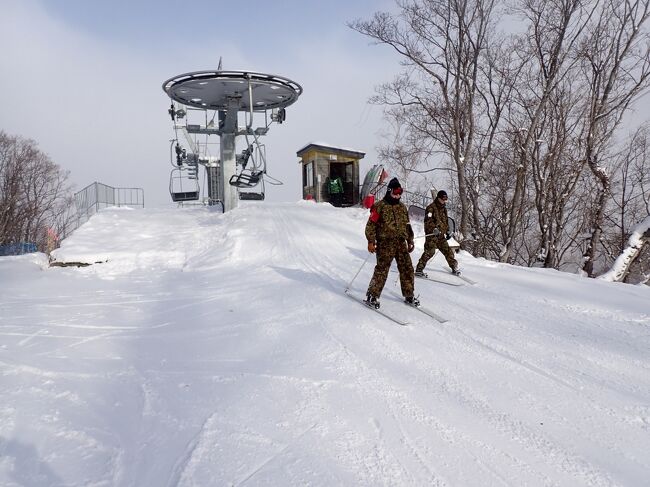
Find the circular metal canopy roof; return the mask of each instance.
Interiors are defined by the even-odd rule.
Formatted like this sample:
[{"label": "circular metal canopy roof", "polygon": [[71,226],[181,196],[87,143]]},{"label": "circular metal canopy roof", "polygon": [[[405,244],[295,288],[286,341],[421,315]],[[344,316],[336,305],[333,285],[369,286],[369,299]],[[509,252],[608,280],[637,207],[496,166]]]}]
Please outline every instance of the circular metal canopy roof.
[{"label": "circular metal canopy roof", "polygon": [[287,107],[296,101],[302,92],[302,86],[288,79],[279,76],[243,71],[201,71],[179,75],[164,82],[162,87],[169,97],[181,104],[202,109],[226,110],[231,106],[229,101],[237,98],[240,110],[250,110],[249,83],[251,88],[253,110],[262,110]]}]

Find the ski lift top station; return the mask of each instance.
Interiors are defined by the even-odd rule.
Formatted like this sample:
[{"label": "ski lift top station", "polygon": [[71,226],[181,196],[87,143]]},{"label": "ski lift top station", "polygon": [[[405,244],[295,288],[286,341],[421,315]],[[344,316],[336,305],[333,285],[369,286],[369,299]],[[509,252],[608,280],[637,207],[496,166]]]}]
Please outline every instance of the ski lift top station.
[{"label": "ski lift top station", "polygon": [[[179,131],[185,136],[185,144],[181,144],[178,135],[172,140],[176,154],[176,167],[172,172],[170,191],[173,201],[184,201],[199,200],[198,175],[198,164],[205,166],[210,205],[221,204],[224,212],[236,207],[239,199],[263,199],[264,192],[245,191],[263,184],[266,167],[264,147],[259,141],[259,137],[266,135],[272,122],[281,124],[286,118],[285,108],[294,103],[303,91],[300,85],[284,77],[247,71],[228,71],[218,70],[193,72],[179,75],[164,81],[162,88],[172,101],[169,111],[177,135]],[[219,158],[209,155],[207,143],[202,146],[195,140],[198,135],[219,136]],[[173,189],[174,171],[178,172],[179,178],[194,180],[191,191]],[[205,124],[191,124],[186,116],[189,109],[205,112]],[[236,147],[236,136],[245,136],[248,146],[238,155]],[[264,118],[264,125],[253,127],[255,114]],[[238,123],[240,111],[244,114],[243,118],[245,125],[241,128]],[[208,114],[211,110],[215,115],[210,119]],[[213,123],[217,114],[218,124]]]}]

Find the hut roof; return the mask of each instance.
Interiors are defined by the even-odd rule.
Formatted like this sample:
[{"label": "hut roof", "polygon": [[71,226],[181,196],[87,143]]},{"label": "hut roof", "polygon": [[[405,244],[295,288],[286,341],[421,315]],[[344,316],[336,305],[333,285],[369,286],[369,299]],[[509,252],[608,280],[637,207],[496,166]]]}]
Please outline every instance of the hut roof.
[{"label": "hut roof", "polygon": [[348,148],[343,148],[337,147],[333,145],[320,142],[310,142],[302,148],[296,153],[299,158],[305,153],[312,149],[319,149],[325,152],[329,153],[357,159],[361,159],[365,156],[365,152],[362,152],[354,149]]}]

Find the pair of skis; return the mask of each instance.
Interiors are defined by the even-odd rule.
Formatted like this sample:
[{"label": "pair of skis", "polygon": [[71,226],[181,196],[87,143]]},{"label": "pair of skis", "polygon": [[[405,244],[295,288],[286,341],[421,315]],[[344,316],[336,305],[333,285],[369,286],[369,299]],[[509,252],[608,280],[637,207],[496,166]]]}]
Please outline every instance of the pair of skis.
[{"label": "pair of skis", "polygon": [[[368,305],[368,303],[361,298],[350,293],[350,291],[352,284],[359,274],[367,262],[371,254],[369,253],[352,279],[345,289],[344,294],[348,296],[365,307],[383,316],[399,325],[405,326],[410,324],[394,316],[393,315],[373,306]],[[411,307],[441,323],[445,323],[447,320],[443,317],[430,310],[421,306],[415,306],[405,302],[404,304]]]},{"label": "pair of skis", "polygon": [[[370,306],[361,298],[350,293],[351,292],[347,289],[343,292],[350,298],[358,302],[365,307],[379,314],[401,326],[407,326],[409,322],[404,321],[390,313],[388,313],[381,309]],[[445,318],[426,308],[421,306],[414,306],[405,302],[404,305],[408,306],[432,318],[440,323],[444,323],[448,321]]]},{"label": "pair of skis", "polygon": [[[428,273],[426,277],[422,276],[416,276],[416,278],[444,284],[452,286],[463,286],[464,284],[458,281],[453,280],[451,281],[445,279],[441,276],[438,276],[435,274]],[[447,273],[441,270],[434,270],[429,272],[431,272],[448,276],[452,276],[452,279],[456,278],[466,282],[468,284],[473,285],[477,283],[471,279],[466,277],[463,275],[458,275],[451,273]]]},{"label": "pair of skis", "polygon": [[[349,286],[345,290],[345,294],[367,308],[380,314],[390,320],[400,325],[405,326],[410,324],[382,310],[368,305],[365,300],[360,297],[354,295],[349,292]],[[448,320],[436,313],[422,306],[415,306],[405,303],[404,304],[413,308],[441,323],[447,322]],[[454,286],[463,286],[462,282],[444,280],[433,275],[428,274],[427,277],[415,276],[419,279],[422,279]],[[471,285],[477,284],[473,280],[462,275],[449,274],[454,277],[464,281]],[[447,274],[441,270],[433,270],[432,272],[443,274]]]}]

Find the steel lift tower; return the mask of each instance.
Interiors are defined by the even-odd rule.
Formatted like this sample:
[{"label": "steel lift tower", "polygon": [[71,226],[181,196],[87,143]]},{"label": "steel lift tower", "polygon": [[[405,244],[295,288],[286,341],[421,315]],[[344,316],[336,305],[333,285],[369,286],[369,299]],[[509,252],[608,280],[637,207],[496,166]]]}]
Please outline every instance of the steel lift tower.
[{"label": "steel lift tower", "polygon": [[[285,108],[294,103],[302,93],[302,86],[288,79],[278,76],[246,71],[227,71],[220,70],[195,72],[178,75],[165,81],[161,87],[173,101],[169,113],[172,119],[176,133],[182,132],[186,140],[182,145],[177,134],[175,141],[177,171],[198,179],[196,171],[198,163],[205,167],[209,197],[208,205],[221,204],[224,212],[236,208],[239,199],[263,199],[265,193],[246,191],[263,183],[266,172],[266,161],[264,147],[258,139],[267,133],[272,122],[282,123],[286,116]],[[219,157],[210,156],[206,149],[208,144],[201,146],[196,137],[202,135],[219,137]],[[170,180],[170,192],[174,201],[198,200],[198,181],[192,191],[175,191]],[[205,112],[205,124],[191,124],[186,117],[189,110]],[[241,154],[237,153],[236,140],[239,135],[246,138],[247,146]],[[253,128],[255,114],[264,117],[264,125]],[[239,113],[243,114],[244,126],[239,126]]]}]

